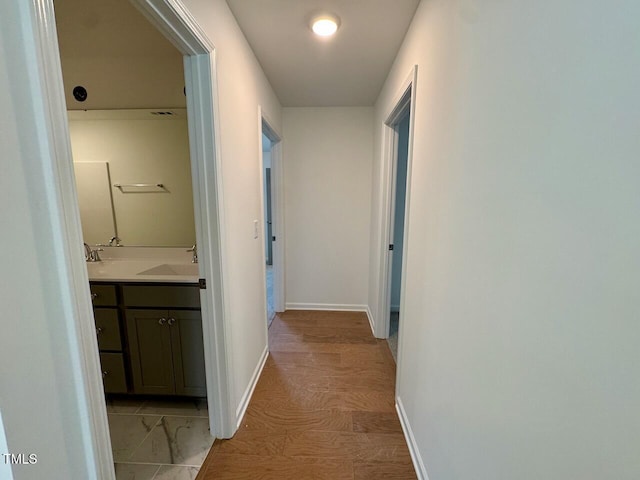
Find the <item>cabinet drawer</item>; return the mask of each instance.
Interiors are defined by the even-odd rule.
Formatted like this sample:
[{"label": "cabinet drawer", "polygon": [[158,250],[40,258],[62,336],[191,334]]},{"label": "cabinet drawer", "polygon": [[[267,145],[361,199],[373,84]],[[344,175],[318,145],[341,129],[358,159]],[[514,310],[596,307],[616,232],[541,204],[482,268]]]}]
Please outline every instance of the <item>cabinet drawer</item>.
[{"label": "cabinet drawer", "polygon": [[117,306],[116,289],[114,285],[108,285],[90,284],[91,295],[92,301],[94,306]]},{"label": "cabinet drawer", "polygon": [[122,346],[118,316],[118,309],[95,308],[94,311],[96,329],[98,344],[100,350],[122,350]]},{"label": "cabinet drawer", "polygon": [[123,288],[124,304],[128,307],[142,307],[193,308],[200,308],[200,293],[198,285],[183,285],[172,286],[164,285],[151,286],[139,285],[125,285]]},{"label": "cabinet drawer", "polygon": [[101,353],[100,358],[104,387],[106,393],[127,393],[127,387],[126,378],[123,355],[120,353]]}]

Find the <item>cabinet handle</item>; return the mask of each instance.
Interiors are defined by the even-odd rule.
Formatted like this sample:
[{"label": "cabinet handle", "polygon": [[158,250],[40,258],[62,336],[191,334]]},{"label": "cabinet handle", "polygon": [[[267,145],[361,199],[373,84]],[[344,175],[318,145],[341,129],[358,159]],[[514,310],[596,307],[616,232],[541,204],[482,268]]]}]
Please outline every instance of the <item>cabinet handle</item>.
[{"label": "cabinet handle", "polygon": [[98,297],[99,295],[96,293],[91,293],[91,299],[92,301]]},{"label": "cabinet handle", "polygon": [[174,325],[176,321],[175,318],[169,318],[168,323],[169,326],[173,326]]},{"label": "cabinet handle", "polygon": [[96,330],[96,334],[99,335],[103,333],[103,329],[101,327],[97,327]]},{"label": "cabinet handle", "polygon": [[167,322],[166,318],[162,317],[164,318],[160,318],[158,322],[160,324],[158,325],[164,326]]},{"label": "cabinet handle", "polygon": [[105,370],[105,371],[102,372],[102,377],[105,378],[108,374],[109,372]]}]

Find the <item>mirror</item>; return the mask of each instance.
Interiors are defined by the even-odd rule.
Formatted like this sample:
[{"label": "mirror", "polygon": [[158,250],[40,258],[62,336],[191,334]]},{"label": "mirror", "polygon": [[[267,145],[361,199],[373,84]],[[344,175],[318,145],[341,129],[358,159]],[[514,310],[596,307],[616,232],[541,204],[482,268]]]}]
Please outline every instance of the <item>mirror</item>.
[{"label": "mirror", "polygon": [[134,110],[97,110],[68,112],[70,135],[84,239],[86,243],[107,245],[113,237],[118,237],[124,246],[190,246],[195,244],[195,225],[186,109],[138,109]]}]

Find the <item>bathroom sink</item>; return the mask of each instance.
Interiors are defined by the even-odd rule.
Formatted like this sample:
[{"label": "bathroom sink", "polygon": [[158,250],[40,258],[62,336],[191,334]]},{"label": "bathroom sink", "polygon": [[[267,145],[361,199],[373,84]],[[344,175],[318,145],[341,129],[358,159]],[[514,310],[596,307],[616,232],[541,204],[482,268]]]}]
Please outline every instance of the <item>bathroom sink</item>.
[{"label": "bathroom sink", "polygon": [[173,275],[196,276],[199,274],[198,268],[198,264],[161,264],[149,269],[140,272],[136,275]]}]

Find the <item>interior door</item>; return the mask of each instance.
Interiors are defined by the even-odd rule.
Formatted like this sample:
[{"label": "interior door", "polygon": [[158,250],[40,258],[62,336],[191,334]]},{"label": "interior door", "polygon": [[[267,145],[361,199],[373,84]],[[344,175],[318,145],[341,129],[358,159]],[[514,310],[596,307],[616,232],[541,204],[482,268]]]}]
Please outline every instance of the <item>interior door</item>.
[{"label": "interior door", "polygon": [[271,172],[271,168],[266,168],[265,175],[266,207],[266,261],[267,265],[273,265],[273,239],[272,216]]}]

